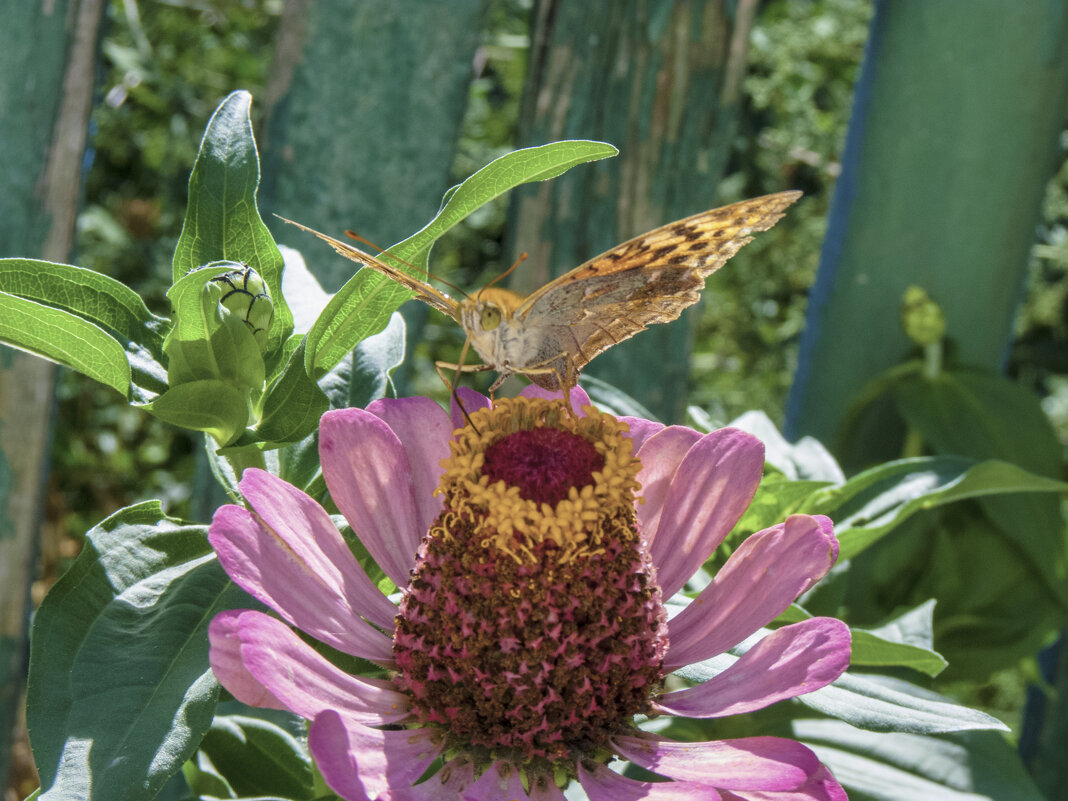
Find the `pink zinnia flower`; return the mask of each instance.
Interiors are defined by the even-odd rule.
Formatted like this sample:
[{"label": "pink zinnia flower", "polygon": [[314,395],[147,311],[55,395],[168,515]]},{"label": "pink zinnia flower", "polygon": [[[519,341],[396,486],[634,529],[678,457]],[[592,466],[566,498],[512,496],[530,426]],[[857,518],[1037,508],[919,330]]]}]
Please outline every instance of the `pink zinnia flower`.
[{"label": "pink zinnia flower", "polygon": [[[637,729],[635,714],[713,718],[750,712],[824,686],[846,670],[850,651],[849,631],[839,620],[816,618],[778,628],[717,675],[700,685],[668,691],[663,680],[679,668],[722,654],[758,631],[829,570],[838,552],[829,519],[800,515],[746,538],[697,598],[669,621],[663,605],[711,555],[751,502],[763,471],[763,446],[754,437],[732,428],[708,433],[596,412],[581,389],[571,395],[577,418],[536,390],[493,404],[472,392],[463,396],[473,424],[454,432],[464,422],[425,398],[377,401],[366,408],[328,412],[320,424],[320,459],[331,497],[371,556],[401,591],[398,607],[369,580],[325,510],[305,493],[264,471],[247,469],[239,486],[251,510],[233,504],[217,510],[209,538],[229,576],[283,619],[248,610],[221,612],[211,624],[211,662],[218,679],[238,699],[250,705],[288,710],[311,721],[308,745],[326,782],[345,799],[446,801],[561,800],[566,783],[576,779],[592,801],[724,799],[839,801],[846,794],[810,749],[790,739],[761,737],[705,742],[675,742]],[[302,640],[290,625],[338,650],[385,668],[387,679],[345,673]],[[664,782],[637,782],[607,768],[614,755],[668,778]]]}]

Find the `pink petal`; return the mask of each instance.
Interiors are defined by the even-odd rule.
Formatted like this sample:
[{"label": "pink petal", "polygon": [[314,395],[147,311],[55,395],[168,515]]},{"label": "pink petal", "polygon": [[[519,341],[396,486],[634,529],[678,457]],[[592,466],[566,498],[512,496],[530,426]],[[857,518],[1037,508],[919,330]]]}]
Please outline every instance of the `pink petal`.
[{"label": "pink petal", "polygon": [[[529,384],[519,393],[522,398],[543,398],[551,400],[563,400],[563,392],[559,390],[551,391],[545,389],[534,384]],[[570,390],[570,399],[572,407],[578,416],[584,416],[583,408],[591,403],[588,393],[577,385]]]},{"label": "pink petal", "polygon": [[252,707],[285,710],[286,706],[276,697],[246,669],[241,655],[240,618],[250,610],[228,610],[217,614],[209,624],[209,662],[218,681],[238,700]]},{"label": "pink petal", "polygon": [[489,398],[467,387],[456,387],[455,395],[450,398],[450,420],[454,430],[465,426],[467,422],[456,402],[456,396],[462,402],[464,410],[470,415],[476,410],[490,406]]},{"label": "pink petal", "polygon": [[518,770],[511,766],[503,763],[498,762],[493,765],[472,785],[465,790],[460,797],[464,801],[529,801],[530,797],[526,793]]},{"label": "pink petal", "polygon": [[722,796],[723,801],[849,801],[845,791],[825,766],[821,765],[819,771],[814,775],[801,787],[794,791],[782,792],[733,792],[725,791]]},{"label": "pink petal", "polygon": [[669,488],[679,465],[689,450],[702,436],[698,431],[682,426],[662,427],[660,431],[648,437],[636,452],[641,465],[637,478],[641,486],[640,495],[644,500],[637,505],[636,510],[639,521],[648,542],[655,536]]},{"label": "pink petal", "polygon": [[802,786],[821,766],[814,753],[796,741],[774,737],[761,737],[705,742],[677,742],[651,737],[615,736],[612,740],[618,754],[649,770],[677,780],[696,782],[722,789],[779,791],[794,790]]},{"label": "pink petal", "polygon": [[848,666],[850,657],[850,633],[847,625],[833,618],[813,618],[778,629],[751,648],[726,670],[698,686],[665,694],[656,699],[654,706],[659,711],[684,717],[707,718],[747,713],[766,707],[775,702],[814,691],[836,680]]},{"label": "pink petal", "polygon": [[[408,716],[408,701],[404,694],[392,690],[388,682],[351,675],[336,667],[303,641],[284,623],[258,611],[242,610],[218,614],[209,628],[213,671],[218,660],[221,670],[215,672],[220,681],[240,700],[251,705],[288,710],[309,720],[325,709],[335,709],[345,716],[369,725],[380,725],[401,720]],[[230,667],[235,644],[242,671],[238,675]],[[264,693],[268,693],[257,704],[251,700]]]},{"label": "pink petal", "polygon": [[539,774],[534,778],[529,793],[530,801],[567,801],[563,792],[555,783],[552,779],[544,774]]},{"label": "pink petal", "polygon": [[407,788],[392,789],[378,796],[376,801],[458,801],[461,792],[475,782],[473,765],[463,757],[452,760],[430,778],[413,787]]},{"label": "pink petal", "polygon": [[627,416],[617,418],[628,425],[629,435],[633,443],[633,453],[637,453],[647,439],[665,428],[664,424],[659,422],[637,417]]},{"label": "pink petal", "polygon": [[399,438],[406,451],[412,471],[410,478],[417,511],[417,526],[420,531],[427,532],[442,508],[442,498],[434,495],[443,471],[440,462],[449,456],[449,441],[453,428],[450,418],[435,401],[424,397],[376,400],[367,406],[367,411],[381,418]]},{"label": "pink petal", "polygon": [[413,469],[404,445],[386,423],[376,415],[361,409],[342,409],[328,412],[321,418],[319,448],[324,477],[334,501],[374,560],[399,588],[407,585],[418,545],[428,529],[421,526],[412,480]]},{"label": "pink petal", "polygon": [[712,581],[684,610],[669,621],[669,651],[665,658],[665,670],[669,671],[723,653],[771,621],[802,593],[827,572],[837,557],[838,545],[828,518],[794,514],[783,523],[756,533],[747,538],[731,556]]},{"label": "pink petal", "polygon": [[735,429],[724,428],[704,436],[688,450],[677,470],[665,497],[662,514],[655,532],[650,532],[652,561],[658,570],[658,580],[666,599],[678,591],[723,540],[744,512],[755,494],[763,469],[763,445],[755,437]]},{"label": "pink petal", "polygon": [[370,801],[393,789],[401,790],[410,788],[440,753],[442,747],[432,742],[434,732],[427,729],[407,729],[388,731],[374,729],[344,718],[337,711],[325,710],[317,716],[310,727],[308,739],[310,751],[323,777],[332,790],[347,801]]},{"label": "pink petal", "polygon": [[255,514],[277,537],[273,544],[282,547],[290,558],[291,572],[297,572],[284,578],[298,584],[310,577],[346,600],[357,613],[387,630],[393,630],[397,608],[370,580],[324,509],[307,494],[267,472],[253,468],[244,472],[239,488]]},{"label": "pink petal", "polygon": [[[388,666],[393,664],[391,638],[366,623],[338,588],[336,575],[320,576],[305,558],[312,547],[312,538],[326,532],[298,535],[288,540],[281,537],[293,535],[291,531],[276,532],[268,528],[243,507],[228,505],[216,510],[209,532],[209,540],[223,567],[233,580],[252,595],[277,611],[285,619],[302,630],[342,651]],[[313,564],[321,552],[317,552],[312,559]],[[329,524],[330,530],[337,535],[333,525]]]},{"label": "pink petal", "polygon": [[718,801],[722,797],[716,790],[708,786],[690,782],[669,781],[665,782],[650,782],[638,781],[624,777],[599,764],[591,763],[593,770],[587,770],[584,764],[580,762],[578,772],[579,781],[590,801]]}]

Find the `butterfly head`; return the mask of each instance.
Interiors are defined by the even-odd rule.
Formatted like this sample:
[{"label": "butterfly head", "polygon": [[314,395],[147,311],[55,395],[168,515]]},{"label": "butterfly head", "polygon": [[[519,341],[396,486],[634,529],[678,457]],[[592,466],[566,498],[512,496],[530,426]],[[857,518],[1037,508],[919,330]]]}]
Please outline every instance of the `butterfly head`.
[{"label": "butterfly head", "polygon": [[500,328],[501,324],[511,322],[514,312],[522,301],[519,296],[508,290],[490,287],[480,291],[473,296],[462,301],[460,305],[462,325],[469,334],[493,332]]}]

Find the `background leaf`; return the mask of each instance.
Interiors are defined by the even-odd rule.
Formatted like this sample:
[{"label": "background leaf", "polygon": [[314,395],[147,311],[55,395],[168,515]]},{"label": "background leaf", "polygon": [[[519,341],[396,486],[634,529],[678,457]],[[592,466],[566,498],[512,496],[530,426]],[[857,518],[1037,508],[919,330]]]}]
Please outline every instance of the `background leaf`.
[{"label": "background leaf", "polygon": [[941,696],[904,681],[884,676],[868,676],[846,673],[832,684],[814,692],[798,697],[800,703],[810,708],[841,720],[857,728],[870,731],[919,733],[923,734],[942,733],[974,729],[1009,729],[1000,721],[982,712],[958,705]]},{"label": "background leaf", "polygon": [[820,720],[797,720],[792,725],[792,735],[811,746],[847,790],[852,801],[1045,801],[1025,770],[1014,748],[1003,735],[993,732],[967,732],[936,737],[913,734],[860,732],[838,721]]},{"label": "background leaf", "polygon": [[802,506],[801,511],[811,514],[826,514],[836,521],[835,529],[841,544],[840,560],[845,560],[861,552],[917,511],[967,498],[1011,492],[1066,492],[1068,484],[1028,472],[1012,464],[995,460],[978,463],[962,457],[940,456],[900,460],[880,465],[858,474],[842,485],[818,490]]},{"label": "background leaf", "polygon": [[236,798],[274,796],[300,801],[314,797],[314,772],[310,756],[302,737],[306,736],[304,722],[297,718],[270,710],[249,709],[247,714],[233,714],[217,715],[202,742],[197,757],[199,762],[206,758],[214,771]]},{"label": "background leaf", "polygon": [[219,688],[208,666],[207,626],[215,612],[253,603],[227,579],[206,541],[206,527],[186,525],[166,517],[157,501],[149,501],[120,511],[89,532],[81,555],[45,598],[34,621],[28,691],[28,726],[44,792],[41,799],[114,798],[149,801],[193,752],[212,719]]}]

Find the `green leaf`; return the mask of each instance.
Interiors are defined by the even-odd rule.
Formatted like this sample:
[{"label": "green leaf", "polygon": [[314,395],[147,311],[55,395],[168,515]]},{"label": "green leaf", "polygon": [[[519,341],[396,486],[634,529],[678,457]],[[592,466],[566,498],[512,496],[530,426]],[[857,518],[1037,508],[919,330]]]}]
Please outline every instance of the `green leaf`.
[{"label": "green leaf", "polygon": [[[439,237],[475,210],[507,191],[522,184],[554,177],[579,164],[616,155],[617,149],[605,143],[578,140],[559,142],[512,152],[492,161],[449,192],[438,214],[419,232],[389,249],[381,258],[395,257],[393,263],[417,276],[425,276],[430,249]],[[357,342],[383,329],[392,313],[404,302],[414,296],[409,290],[373,270],[361,269],[332,298],[309,332],[305,366],[309,374],[317,378],[338,363]]]},{"label": "green leaf", "polygon": [[1041,801],[1045,798],[1035,786],[1014,747],[1002,734],[994,732],[967,732],[936,737],[912,734],[862,732],[834,720],[795,720],[790,735],[811,747],[847,790],[851,801]]},{"label": "green leaf", "polygon": [[[331,408],[355,407],[363,409],[374,400],[385,396],[390,386],[390,375],[400,363],[404,361],[405,318],[394,312],[387,327],[359,343],[352,352],[345,390],[346,397],[331,398]],[[326,383],[329,374],[322,379]],[[330,394],[325,385],[323,390]]]},{"label": "green leaf", "polygon": [[901,460],[880,465],[857,475],[842,485],[816,491],[799,511],[811,514],[826,514],[835,521],[835,530],[841,545],[839,560],[848,559],[863,551],[918,511],[968,498],[1004,493],[1023,492],[1067,492],[1068,484],[1031,473],[1009,463],[993,460],[978,463],[962,457],[940,456]]},{"label": "green leaf", "polygon": [[772,473],[764,478],[758,488],[753,500],[731,533],[729,542],[734,543],[755,532],[782,522],[788,516],[797,511],[803,501],[811,496],[815,491],[827,486],[827,481],[799,480],[787,479],[776,473]]},{"label": "green leaf", "polygon": [[30,259],[0,259],[0,291],[56,309],[66,311],[106,331],[123,347],[132,372],[132,395],[137,402],[145,402],[166,388],[166,373],[162,363],[162,341],[170,322],[151,313],[138,295],[122,283],[94,271],[69,265]]},{"label": "green leaf", "polygon": [[900,412],[911,427],[919,431],[936,453],[966,456],[977,460],[994,458],[1012,462],[1032,472],[1050,476],[1059,475],[1062,456],[1056,433],[1041,407],[1039,398],[1019,385],[1001,376],[977,371],[946,371],[933,380],[916,373],[906,374],[894,382],[892,391]]},{"label": "green leaf", "polygon": [[[191,270],[174,282],[167,292],[167,296],[175,313],[175,318],[167,339],[176,338],[189,341],[207,338],[216,326],[215,315],[205,314],[202,308],[202,298],[209,283],[215,278],[226,274],[237,267],[238,263],[231,261],[217,261]],[[222,289],[217,287],[220,298]]]},{"label": "green leaf", "polygon": [[201,266],[220,261],[240,262],[251,266],[265,280],[274,303],[274,314],[265,349],[269,362],[292,331],[293,318],[282,294],[281,280],[283,263],[281,254],[258,212],[256,197],[260,178],[259,162],[249,114],[251,94],[239,90],[226,97],[209,121],[189,180],[189,199],[184,225],[174,254],[172,279],[175,283],[185,274]]},{"label": "green leaf", "polygon": [[[1061,475],[1061,446],[1037,396],[1004,377],[977,371],[951,371],[932,380],[919,375],[906,375],[894,383],[893,392],[899,411],[913,429],[919,432],[927,444],[938,453],[951,453],[978,459],[996,458],[1011,462],[1034,473],[1054,477]],[[1068,608],[1068,567],[1064,540],[1065,522],[1058,498],[1051,496],[1041,498],[1001,496],[981,499],[982,510],[1028,558],[1039,571],[1048,587]]]},{"label": "green leaf", "polygon": [[943,733],[973,729],[996,729],[1008,731],[1008,727],[995,718],[982,712],[958,705],[941,696],[904,681],[882,676],[862,676],[847,672],[832,684],[797,698],[800,703],[822,713],[839,719],[859,729],[888,732],[892,731],[925,734]]},{"label": "green leaf", "polygon": [[0,263],[0,290],[50,307],[68,311],[128,341],[144,346],[158,358],[161,354],[162,343],[169,321],[151,313],[137,294],[124,284],[95,271],[64,264],[24,258],[1,258]]},{"label": "green leaf", "polygon": [[301,253],[292,248],[281,245],[280,249],[285,261],[285,267],[283,275],[283,290],[294,320],[294,332],[301,335],[306,334],[320,315],[332,296],[324,290],[318,280],[308,268]]},{"label": "green leaf", "polygon": [[114,389],[128,399],[131,394],[131,368],[123,345],[101,328],[73,314],[0,291],[0,341],[71,368]]},{"label": "green leaf", "polygon": [[948,661],[938,653],[926,648],[893,641],[880,636],[876,632],[854,629],[852,642],[853,650],[852,664],[859,667],[905,667],[913,669],[932,677],[939,675],[948,666]]},{"label": "green leaf", "polygon": [[[1003,723],[985,713],[957,705],[942,697],[907,682],[883,676],[854,674],[846,672],[830,685],[797,697],[796,701],[820,712],[845,721],[856,727],[876,731],[906,731],[916,733],[939,733],[972,729],[1008,729]],[[692,682],[704,682],[731,667],[760,637],[754,636],[724,654],[677,670],[674,675]],[[932,665],[930,651],[920,656],[915,648],[890,648],[895,644],[887,640],[880,647],[879,656],[891,656],[894,665],[905,665],[926,672],[925,665]],[[861,637],[861,659],[875,654],[874,640],[870,637]],[[795,604],[783,617],[794,621],[811,616]]]},{"label": "green leaf", "polygon": [[271,721],[258,717],[235,714],[216,717],[202,743],[199,751],[209,758],[212,766],[240,798],[275,795],[296,801],[313,798],[315,791],[311,759],[303,742],[291,731]]},{"label": "green leaf", "polygon": [[[949,662],[933,650],[933,615],[935,602],[931,600],[874,629],[867,630],[851,628],[852,645],[850,664],[854,667],[905,667],[919,671],[929,676],[936,676],[944,670]],[[794,603],[776,619],[776,624],[786,624],[808,619],[813,616]]]},{"label": "green leaf", "polygon": [[239,389],[229,382],[217,380],[198,380],[174,386],[148,404],[144,408],[163,421],[180,427],[207,433],[221,445],[226,445],[235,440],[246,427],[249,417],[248,393]]},{"label": "green leaf", "polygon": [[798,480],[806,479],[816,481],[839,483],[845,481],[845,476],[835,459],[818,440],[807,436],[792,444],[787,441],[764,412],[752,411],[743,414],[727,425],[745,431],[755,436],[763,442],[765,447],[765,462],[788,478]]},{"label": "green leaf", "polygon": [[319,419],[329,406],[328,398],[319,387],[306,373],[304,367],[304,344],[292,354],[280,377],[267,393],[264,400],[263,418],[255,430],[256,438],[269,443],[285,443],[299,441],[317,428]]},{"label": "green leaf", "polygon": [[27,712],[31,743],[44,790],[41,799],[121,798],[125,801],[149,801],[192,754],[212,719],[219,688],[208,666],[207,625],[217,611],[248,605],[250,599],[233,585],[219,566],[206,540],[206,527],[187,525],[165,516],[158,501],[149,501],[117,512],[87,534],[86,545],[72,567],[49,592],[36,615],[31,642]]}]

